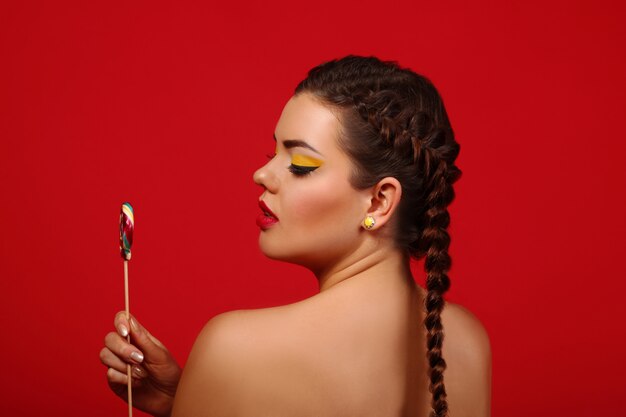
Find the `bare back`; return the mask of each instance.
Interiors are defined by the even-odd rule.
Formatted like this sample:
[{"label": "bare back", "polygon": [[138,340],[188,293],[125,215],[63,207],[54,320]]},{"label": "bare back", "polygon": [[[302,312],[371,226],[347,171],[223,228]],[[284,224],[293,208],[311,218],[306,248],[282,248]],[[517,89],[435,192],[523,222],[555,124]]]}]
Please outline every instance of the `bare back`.
[{"label": "bare back", "polygon": [[[340,291],[323,293],[294,304],[258,310],[239,310],[218,316],[216,326],[197,341],[187,366],[197,368],[188,376],[184,372],[173,415],[240,416],[329,416],[428,417],[431,397],[428,388],[423,302],[424,290],[417,286],[417,290],[378,296],[376,306],[369,303],[367,297],[354,296],[347,304]],[[478,383],[463,361],[468,361],[465,331],[470,313],[458,306],[448,303],[442,319],[446,334],[443,355],[448,365],[444,378],[451,412],[455,417],[489,415],[476,412],[477,405],[470,410],[464,411],[477,398],[459,393],[466,386]],[[446,349],[459,340],[465,340],[463,348]],[[215,372],[213,380],[208,382],[202,373]],[[203,398],[208,402],[202,409]],[[205,413],[197,410],[211,410]]]}]

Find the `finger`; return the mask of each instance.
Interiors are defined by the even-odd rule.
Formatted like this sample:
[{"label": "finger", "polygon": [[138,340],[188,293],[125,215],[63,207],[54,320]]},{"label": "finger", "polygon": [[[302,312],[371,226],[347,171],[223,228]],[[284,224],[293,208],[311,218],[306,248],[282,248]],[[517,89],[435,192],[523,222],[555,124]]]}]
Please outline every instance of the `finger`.
[{"label": "finger", "polygon": [[[167,350],[163,344],[156,338],[150,334],[147,329],[144,328],[132,314],[130,316],[132,320],[131,321],[127,320],[125,311],[121,311],[116,314],[114,322],[115,327],[123,338],[127,336],[129,332],[132,332],[133,326],[133,319],[135,326],[135,336],[137,336],[138,346],[143,349],[147,346],[149,350],[152,344],[164,350]],[[143,336],[147,336],[147,340]]]},{"label": "finger", "polygon": [[125,337],[129,334],[130,328],[126,315],[126,311],[119,311],[116,315],[114,321],[114,325],[116,329],[120,336]]},{"label": "finger", "polygon": [[141,380],[147,376],[147,372],[140,366],[136,365],[132,365],[131,370],[131,375],[133,379]]},{"label": "finger", "polygon": [[107,372],[107,377],[110,383],[114,384],[123,385],[127,385],[128,379],[126,373],[121,372],[112,368],[109,368]]},{"label": "finger", "polygon": [[[101,350],[100,355],[101,362],[106,366],[114,369],[121,373],[127,373],[127,363],[124,362],[117,356],[106,347]],[[147,373],[143,367],[136,365],[132,365],[132,377],[140,379],[146,377]]]},{"label": "finger", "polygon": [[162,343],[148,332],[138,321],[134,316],[131,316],[130,323],[131,335],[131,339],[135,345],[145,353],[146,363],[160,363],[169,361],[170,357],[169,353]]},{"label": "finger", "polygon": [[122,398],[126,401],[127,401],[127,385],[125,384],[121,384],[117,382],[113,382],[111,379],[113,371],[109,370],[107,372],[107,381],[110,388],[116,395]]},{"label": "finger", "polygon": [[138,364],[142,363],[144,359],[144,356],[142,352],[134,346],[130,344],[118,334],[114,332],[110,332],[105,337],[105,347],[109,349],[114,354],[127,363]]},{"label": "finger", "polygon": [[[110,387],[116,394],[121,396],[127,389],[127,384],[128,378],[127,374],[118,371],[110,367],[107,371],[107,379]],[[132,386],[137,387],[141,386],[141,380],[132,377]]]},{"label": "finger", "polygon": [[112,368],[120,372],[125,372],[126,366],[127,364],[123,361],[109,349],[105,346],[100,352],[100,359],[103,365],[107,366],[108,368]]}]

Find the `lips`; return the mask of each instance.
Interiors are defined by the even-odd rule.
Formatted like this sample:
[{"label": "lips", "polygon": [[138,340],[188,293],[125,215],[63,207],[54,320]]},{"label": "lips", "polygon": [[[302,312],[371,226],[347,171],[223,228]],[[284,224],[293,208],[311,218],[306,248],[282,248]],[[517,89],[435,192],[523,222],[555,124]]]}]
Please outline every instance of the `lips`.
[{"label": "lips", "polygon": [[278,218],[261,199],[259,202],[259,206],[263,213],[259,214],[256,220],[257,225],[262,229],[265,230],[274,224],[278,222]]}]

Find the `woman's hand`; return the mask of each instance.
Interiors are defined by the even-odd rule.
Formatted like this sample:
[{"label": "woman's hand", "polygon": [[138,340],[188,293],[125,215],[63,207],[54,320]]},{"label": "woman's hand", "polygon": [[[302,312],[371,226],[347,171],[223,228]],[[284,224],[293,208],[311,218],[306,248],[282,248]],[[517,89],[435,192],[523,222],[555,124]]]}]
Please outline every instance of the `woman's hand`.
[{"label": "woman's hand", "polygon": [[[126,313],[122,311],[115,316],[114,324],[117,331],[108,333],[105,338],[105,346],[100,353],[101,362],[108,367],[107,376],[109,386],[116,395],[127,401],[127,364],[131,364],[133,406],[154,416],[169,416],[172,408],[174,397],[181,373],[181,369],[172,356],[162,343],[153,336],[131,315],[130,324],[126,317]],[[126,337],[129,333],[132,345],[127,342]]]}]

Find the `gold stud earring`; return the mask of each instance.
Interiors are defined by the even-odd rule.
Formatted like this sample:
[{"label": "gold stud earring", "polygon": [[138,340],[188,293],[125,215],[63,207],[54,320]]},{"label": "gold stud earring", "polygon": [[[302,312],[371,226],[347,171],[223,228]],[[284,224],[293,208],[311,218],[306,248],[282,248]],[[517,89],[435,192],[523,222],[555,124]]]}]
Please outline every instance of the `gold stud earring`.
[{"label": "gold stud earring", "polygon": [[363,221],[363,226],[368,230],[372,228],[375,224],[376,223],[374,218],[370,215],[368,215]]}]

